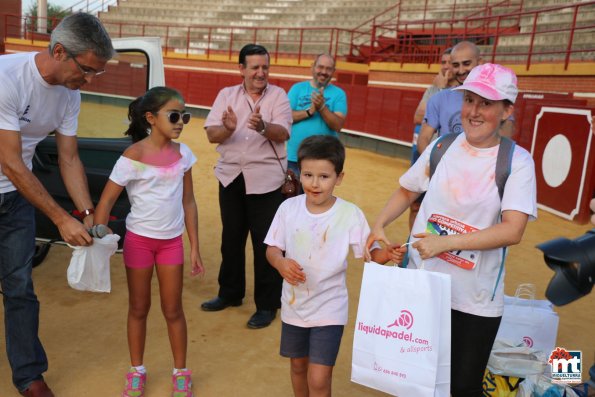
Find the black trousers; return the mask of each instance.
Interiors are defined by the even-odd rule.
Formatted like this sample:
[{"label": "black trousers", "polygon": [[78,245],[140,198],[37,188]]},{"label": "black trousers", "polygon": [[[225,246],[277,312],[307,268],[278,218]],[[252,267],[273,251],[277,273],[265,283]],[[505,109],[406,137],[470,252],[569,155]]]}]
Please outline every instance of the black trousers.
[{"label": "black trousers", "polygon": [[483,397],[482,385],[483,378],[491,350],[499,328],[501,317],[484,317],[452,310],[451,317],[451,397]]},{"label": "black trousers", "polygon": [[265,194],[246,194],[244,178],[241,173],[233,182],[226,187],[219,183],[219,201],[223,228],[221,248],[222,260],[218,279],[220,287],[219,292],[220,297],[227,300],[244,299],[246,282],[245,269],[246,256],[245,252],[247,237],[250,232],[254,256],[254,298],[257,309],[272,310],[280,307],[280,302],[282,283],[282,278],[276,269],[269,264],[266,258],[266,247],[264,240],[276,212],[283,199],[279,189]]}]

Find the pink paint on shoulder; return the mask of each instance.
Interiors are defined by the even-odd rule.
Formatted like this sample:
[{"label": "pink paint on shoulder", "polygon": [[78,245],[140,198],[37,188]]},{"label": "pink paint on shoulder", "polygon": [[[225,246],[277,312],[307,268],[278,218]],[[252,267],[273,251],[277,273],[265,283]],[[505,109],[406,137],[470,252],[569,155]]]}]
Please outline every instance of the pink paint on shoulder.
[{"label": "pink paint on shoulder", "polygon": [[176,163],[181,157],[181,153],[170,146],[168,146],[162,150],[149,153],[144,153],[141,161],[147,164],[158,166],[170,166]]}]

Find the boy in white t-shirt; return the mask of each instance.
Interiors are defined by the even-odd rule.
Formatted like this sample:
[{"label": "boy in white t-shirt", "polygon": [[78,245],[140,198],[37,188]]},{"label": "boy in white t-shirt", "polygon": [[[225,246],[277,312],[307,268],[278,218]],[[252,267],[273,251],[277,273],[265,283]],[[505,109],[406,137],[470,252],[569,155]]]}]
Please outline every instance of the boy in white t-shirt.
[{"label": "boy in white t-shirt", "polygon": [[[267,259],[279,272],[283,278],[281,317],[282,327],[280,354],[290,359],[292,385],[295,396],[330,396],[332,372],[338,352],[342,335],[348,316],[348,297],[345,280],[349,247],[353,250],[355,257],[361,258],[364,254],[366,240],[370,230],[364,215],[358,207],[333,195],[334,188],[342,182],[345,149],[336,137],[318,135],[304,139],[298,151],[298,161],[304,194],[288,199],[279,207],[265,239]],[[376,263],[401,262],[402,254],[393,246],[381,249],[378,244],[371,254]]]}]

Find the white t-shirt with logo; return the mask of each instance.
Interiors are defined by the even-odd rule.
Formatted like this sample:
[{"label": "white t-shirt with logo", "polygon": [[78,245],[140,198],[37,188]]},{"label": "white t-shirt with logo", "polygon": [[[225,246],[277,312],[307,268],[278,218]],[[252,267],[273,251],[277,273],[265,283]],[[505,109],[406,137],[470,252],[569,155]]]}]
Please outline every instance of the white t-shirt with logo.
[{"label": "white t-shirt with logo", "polygon": [[[49,85],[42,77],[35,64],[35,52],[4,55],[0,57],[0,130],[17,131],[21,134],[23,162],[32,170],[32,160],[36,145],[53,131],[69,136],[75,136],[77,129],[77,121],[80,108],[80,91],[72,90],[60,85]],[[17,190],[0,169],[0,193],[4,193]]]},{"label": "white t-shirt with logo", "polygon": [[[414,192],[427,191],[413,226],[410,241],[417,241],[412,235],[420,233],[448,234],[467,233],[485,229],[499,222],[501,211],[515,210],[529,215],[530,221],[537,217],[535,172],[533,158],[525,149],[517,145],[514,150],[511,169],[501,201],[494,178],[499,145],[491,148],[475,148],[468,143],[464,134],[460,134],[443,156],[430,181],[428,176],[430,154],[437,141],[432,143],[422,154],[420,158],[399,180],[402,187]],[[471,314],[489,317],[501,316],[503,309],[503,288],[504,272],[499,276],[503,252],[502,248],[478,251],[452,251],[424,261],[424,269],[450,274],[452,279],[452,309]],[[420,268],[422,260],[416,249],[410,249],[410,266]]]},{"label": "white t-shirt with logo", "polygon": [[167,166],[159,166],[151,165],[122,156],[117,160],[109,179],[121,186],[125,186],[131,206],[131,210],[126,219],[126,225],[127,229],[138,235],[158,239],[168,239],[176,237],[182,234],[184,230],[183,187],[183,180],[185,172],[189,170],[197,159],[187,145],[180,143],[180,150],[181,158]]},{"label": "white t-shirt with logo", "polygon": [[362,211],[355,205],[339,198],[329,210],[320,214],[311,214],[306,207],[306,195],[302,194],[284,201],[279,208],[270,227],[264,242],[268,245],[277,247],[285,252],[285,257],[293,259],[302,267],[306,277],[306,283],[294,286],[283,280],[281,318],[285,323],[301,327],[311,327],[333,325],[346,325],[348,317],[348,295],[345,282],[347,263],[347,256],[351,247],[356,258],[362,258],[366,240],[370,230]]}]

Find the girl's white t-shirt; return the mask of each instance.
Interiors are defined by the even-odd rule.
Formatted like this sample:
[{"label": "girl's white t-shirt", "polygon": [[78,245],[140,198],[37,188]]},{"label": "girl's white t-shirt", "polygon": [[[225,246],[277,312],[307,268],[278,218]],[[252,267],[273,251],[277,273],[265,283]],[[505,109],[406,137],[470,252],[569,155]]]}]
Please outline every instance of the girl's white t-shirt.
[{"label": "girl's white t-shirt", "polygon": [[362,258],[366,241],[370,230],[364,215],[357,206],[339,198],[329,210],[320,214],[311,214],[306,207],[306,195],[302,194],[284,201],[279,208],[270,227],[264,242],[268,245],[277,247],[285,252],[285,257],[293,259],[302,267],[306,277],[306,283],[294,286],[283,280],[281,316],[283,322],[296,326],[307,327],[334,325],[346,325],[348,317],[348,296],[345,280],[349,247],[351,247],[356,258]]},{"label": "girl's white t-shirt", "polygon": [[196,161],[196,158],[190,149],[184,144],[180,143],[180,159],[168,166],[156,166],[147,164],[121,156],[116,163],[109,179],[121,186],[125,186],[131,205],[131,210],[126,219],[126,228],[136,234],[151,238],[162,239],[168,239],[176,237],[182,234],[184,230],[184,211],[182,202],[183,194],[183,180],[185,172],[189,170]]},{"label": "girl's white t-shirt", "polygon": [[[499,222],[501,211],[514,210],[527,214],[531,221],[537,217],[535,172],[533,159],[525,149],[516,145],[513,154],[511,172],[506,183],[502,199],[500,199],[495,181],[495,168],[499,146],[488,148],[475,148],[468,143],[463,132],[455,140],[437,165],[434,175],[429,180],[429,157],[436,140],[424,151],[418,160],[399,180],[402,187],[414,192],[427,191],[413,226],[410,241],[417,241],[413,234],[424,233],[447,234],[472,232],[485,229]],[[502,248],[480,251],[452,251],[424,261],[424,269],[450,274],[452,279],[452,308],[470,314],[491,317],[501,316],[503,309],[503,292],[504,268],[499,276],[503,252]],[[422,261],[416,249],[410,249],[410,266],[420,267]]]}]

